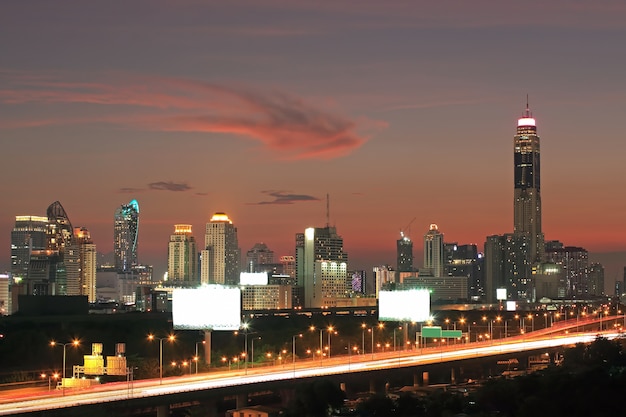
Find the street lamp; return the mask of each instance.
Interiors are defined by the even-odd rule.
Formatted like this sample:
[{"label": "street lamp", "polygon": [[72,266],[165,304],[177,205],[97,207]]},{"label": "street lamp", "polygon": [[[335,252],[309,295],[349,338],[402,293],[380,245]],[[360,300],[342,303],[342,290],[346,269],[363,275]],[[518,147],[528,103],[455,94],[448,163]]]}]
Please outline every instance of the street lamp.
[{"label": "street lamp", "polygon": [[[502,320],[504,323],[504,338],[507,338],[508,336],[508,320],[510,319],[504,318],[504,319],[500,316],[498,316],[497,315],[496,320],[499,324]],[[502,338],[501,331],[500,333],[500,338]]]},{"label": "street lamp", "polygon": [[[334,331],[334,327],[332,326],[328,326],[327,330],[328,338],[328,356],[330,359],[330,345],[331,341],[330,337],[332,332]],[[320,327],[319,332],[320,330],[320,335],[319,350],[323,352],[324,348],[323,347],[323,333],[324,329]],[[310,326],[308,330],[313,331],[317,330],[315,326]]]},{"label": "street lamp", "polygon": [[486,316],[484,316],[483,315],[482,320],[487,326],[487,330],[489,331],[489,323]]},{"label": "street lamp", "polygon": [[328,357],[330,360],[331,354],[331,334],[334,330],[333,326],[329,326],[327,329],[328,341]]},{"label": "street lamp", "polygon": [[254,367],[254,341],[257,340],[261,340],[261,339],[260,335],[259,337],[252,338],[251,343],[251,356],[250,358],[251,362],[251,366]]},{"label": "street lamp", "polygon": [[[460,317],[462,318],[459,318],[459,322],[461,326],[461,330],[462,332],[462,328],[466,321],[466,319],[464,317]],[[468,337],[469,335],[469,330],[468,332]],[[469,326],[468,327],[469,329]]]},{"label": "street lamp", "polygon": [[147,339],[151,341],[155,340],[159,340],[159,367],[160,385],[162,385],[163,373],[163,340],[167,340],[171,342],[175,341],[175,336],[176,335],[172,334],[166,337],[160,338],[155,337],[154,335],[150,334]]},{"label": "street lamp", "polygon": [[193,374],[192,373],[191,367],[192,361],[183,360],[181,364],[183,371],[184,373],[184,369],[188,364],[189,366],[189,375]]},{"label": "street lamp", "polygon": [[402,326],[400,326],[398,327],[393,329],[393,346],[394,346],[393,350],[396,351],[396,330],[402,330]]},{"label": "street lamp", "polygon": [[533,314],[528,314],[527,318],[531,321],[531,332],[534,332],[534,325]]},{"label": "street lamp", "polygon": [[294,372],[295,374],[295,367],[296,349],[296,337],[302,338],[303,336],[302,334],[292,335],[292,357]]},{"label": "street lamp", "polygon": [[[373,327],[369,330],[371,330],[371,348],[372,360],[374,357],[374,328],[376,327]],[[384,324],[383,323],[379,323],[377,327],[381,330],[384,328]]]},{"label": "street lamp", "polygon": [[365,354],[364,334],[364,332],[367,327],[368,326],[364,323],[361,324],[362,332],[362,354]]},{"label": "street lamp", "polygon": [[[323,347],[323,343],[322,339],[323,335],[322,336],[323,329],[319,329],[319,350],[322,351]],[[311,331],[315,331],[316,329],[316,327],[314,326],[310,326],[309,329]],[[320,364],[321,362],[321,355],[320,357]]]},{"label": "street lamp", "polygon": [[242,325],[242,327],[244,331],[245,345],[244,344],[245,359],[244,366],[245,370],[245,374],[247,374],[248,362],[248,335],[249,323],[245,321]]},{"label": "street lamp", "polygon": [[63,361],[62,382],[62,387],[63,395],[65,395],[66,363],[66,347],[71,345],[76,347],[79,346],[79,340],[75,339],[74,341],[66,343],[65,344],[53,341],[49,342],[52,347],[59,346],[63,346]]},{"label": "street lamp", "polygon": [[205,345],[206,343],[207,342],[203,340],[203,341],[195,343],[195,355],[193,359],[195,362],[195,372],[197,375],[198,371],[198,367],[199,355],[198,346],[201,344]]},{"label": "street lamp", "polygon": [[41,376],[41,378],[45,379],[47,376],[48,380],[48,391],[51,391],[51,380],[54,379],[55,381],[55,383],[58,379],[59,375],[58,373],[54,373],[49,375],[44,373],[42,373]]}]

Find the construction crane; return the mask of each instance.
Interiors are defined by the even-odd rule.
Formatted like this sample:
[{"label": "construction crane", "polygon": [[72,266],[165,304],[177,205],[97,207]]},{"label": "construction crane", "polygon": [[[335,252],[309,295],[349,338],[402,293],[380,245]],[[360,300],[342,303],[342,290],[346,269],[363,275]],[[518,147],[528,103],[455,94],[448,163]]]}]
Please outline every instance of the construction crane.
[{"label": "construction crane", "polygon": [[[413,222],[417,219],[416,218],[415,216],[404,228],[400,230],[400,234],[402,238],[406,236],[408,236],[410,239],[410,227]],[[406,230],[406,234],[405,232]]]}]

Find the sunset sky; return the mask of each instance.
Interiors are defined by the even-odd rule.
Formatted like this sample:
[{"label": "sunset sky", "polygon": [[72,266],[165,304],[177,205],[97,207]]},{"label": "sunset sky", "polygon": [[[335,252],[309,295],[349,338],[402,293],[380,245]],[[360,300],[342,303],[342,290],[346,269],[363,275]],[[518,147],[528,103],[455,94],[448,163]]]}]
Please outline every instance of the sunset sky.
[{"label": "sunset sky", "polygon": [[46,206],[59,199],[74,225],[88,228],[100,252],[112,251],[114,210],[134,198],[140,203],[139,262],[154,265],[157,277],[165,271],[167,243],[176,223],[192,223],[197,241],[204,244],[204,226],[214,212],[227,212],[237,227],[243,254],[257,242],[265,242],[277,255],[294,254],[295,232],[326,225],[326,195],[330,194],[330,222],[343,237],[351,268],[371,270],[373,264],[395,264],[395,243],[404,228],[415,242],[416,265],[421,266],[423,234],[436,222],[448,241],[484,245],[485,236],[513,231],[513,137],[528,96],[541,140],[543,224],[546,239],[584,247],[605,264],[608,292],[626,264],[626,163],[626,4],[623,0],[587,1],[344,1],[56,0],[5,0],[0,3],[0,135],[3,202],[0,206],[0,270],[10,269],[10,232],[16,215],[45,215]]}]

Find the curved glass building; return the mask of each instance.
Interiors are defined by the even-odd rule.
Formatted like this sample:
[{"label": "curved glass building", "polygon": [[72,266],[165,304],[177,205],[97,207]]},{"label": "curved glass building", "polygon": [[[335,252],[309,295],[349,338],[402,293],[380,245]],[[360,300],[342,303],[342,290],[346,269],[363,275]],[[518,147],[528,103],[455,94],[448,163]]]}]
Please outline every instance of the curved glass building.
[{"label": "curved glass building", "polygon": [[133,199],[126,205],[122,205],[116,209],[114,217],[114,245],[115,267],[119,272],[129,272],[133,266],[137,264],[138,223],[139,215],[139,206],[137,201]]}]

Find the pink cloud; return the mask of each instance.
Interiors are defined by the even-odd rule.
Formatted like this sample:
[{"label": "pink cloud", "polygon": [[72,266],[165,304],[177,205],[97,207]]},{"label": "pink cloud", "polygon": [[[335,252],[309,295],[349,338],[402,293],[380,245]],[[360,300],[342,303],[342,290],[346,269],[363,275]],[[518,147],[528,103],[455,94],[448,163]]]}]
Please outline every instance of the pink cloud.
[{"label": "pink cloud", "polygon": [[247,87],[224,86],[177,78],[141,77],[129,77],[109,83],[101,82],[72,82],[20,75],[10,78],[9,87],[0,89],[0,103],[11,105],[45,104],[57,106],[77,104],[99,106],[107,106],[110,111],[105,114],[99,110],[97,115],[63,119],[47,118],[24,120],[0,121],[0,128],[21,128],[60,124],[96,123],[101,122],[111,123],[149,130],[192,132],[214,134],[231,134],[255,140],[264,147],[288,159],[330,159],[346,155],[359,148],[367,139],[356,132],[359,127],[371,128],[384,126],[379,122],[355,121],[327,110],[284,92],[260,90]]}]

